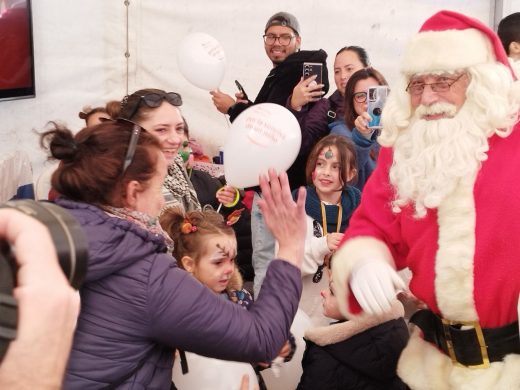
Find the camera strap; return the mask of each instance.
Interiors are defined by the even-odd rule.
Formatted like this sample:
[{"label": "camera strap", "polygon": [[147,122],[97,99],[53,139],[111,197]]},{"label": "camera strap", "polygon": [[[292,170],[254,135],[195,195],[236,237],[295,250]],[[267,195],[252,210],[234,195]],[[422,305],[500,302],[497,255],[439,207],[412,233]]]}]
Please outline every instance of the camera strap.
[{"label": "camera strap", "polygon": [[16,338],[16,334],[18,315],[18,310],[17,303],[13,296],[14,282],[15,284],[12,265],[4,255],[3,249],[0,255],[0,360],[3,358],[11,341]]}]

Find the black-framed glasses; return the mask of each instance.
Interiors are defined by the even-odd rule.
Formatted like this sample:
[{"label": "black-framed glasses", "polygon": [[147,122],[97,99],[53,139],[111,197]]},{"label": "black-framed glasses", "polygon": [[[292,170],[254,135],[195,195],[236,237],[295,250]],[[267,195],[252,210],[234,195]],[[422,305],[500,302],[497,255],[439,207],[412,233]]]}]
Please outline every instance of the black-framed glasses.
[{"label": "black-framed glasses", "polygon": [[365,103],[367,99],[367,92],[358,92],[353,94],[353,99],[358,103]]},{"label": "black-framed glasses", "polygon": [[267,35],[263,35],[264,42],[268,45],[274,45],[277,40],[281,46],[288,46],[295,37],[295,35],[289,34],[283,34],[279,36],[274,34],[265,34]]},{"label": "black-framed glasses", "polygon": [[140,134],[143,131],[145,131],[141,126],[129,120],[122,118],[118,118],[116,122],[132,126],[132,131],[129,143],[123,164],[123,167],[121,175],[123,177],[126,171],[133,161],[136,149]]},{"label": "black-framed glasses", "polygon": [[138,95],[134,94],[125,96],[121,104],[122,107],[121,112],[121,116],[126,119],[131,120],[137,112],[142,102],[151,108],[156,108],[160,106],[163,100],[174,106],[178,107],[182,105],[182,99],[181,95],[175,92],[152,92],[142,95]]},{"label": "black-framed glasses", "polygon": [[407,86],[406,91],[412,95],[417,96],[422,94],[425,88],[425,87],[429,85],[433,92],[445,92],[449,91],[452,85],[454,84],[466,74],[464,72],[454,79],[448,78],[443,78],[443,80],[432,83],[425,83],[417,81],[412,80]]}]

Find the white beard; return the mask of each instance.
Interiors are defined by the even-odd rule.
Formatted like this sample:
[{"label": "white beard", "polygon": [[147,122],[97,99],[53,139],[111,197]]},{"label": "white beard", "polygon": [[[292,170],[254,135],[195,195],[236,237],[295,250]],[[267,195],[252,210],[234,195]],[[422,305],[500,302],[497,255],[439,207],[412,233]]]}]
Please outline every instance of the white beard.
[{"label": "white beard", "polygon": [[399,212],[404,205],[411,204],[415,205],[415,216],[419,218],[426,216],[426,208],[437,208],[448,195],[453,192],[460,180],[466,177],[472,177],[479,168],[481,162],[487,159],[489,129],[485,129],[486,125],[478,123],[474,118],[480,116],[472,115],[472,108],[477,109],[468,99],[456,115],[451,118],[427,121],[419,118],[425,114],[448,113],[451,117],[455,112],[455,106],[445,103],[438,103],[429,107],[421,106],[417,108],[409,126],[399,134],[393,146],[393,164],[390,170],[390,180],[396,189],[396,198],[392,203],[394,212]]}]

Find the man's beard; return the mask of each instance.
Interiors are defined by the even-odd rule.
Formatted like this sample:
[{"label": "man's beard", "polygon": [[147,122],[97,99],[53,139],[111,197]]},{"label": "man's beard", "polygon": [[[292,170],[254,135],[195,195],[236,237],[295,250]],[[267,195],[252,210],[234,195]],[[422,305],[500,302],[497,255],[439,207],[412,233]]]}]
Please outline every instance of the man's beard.
[{"label": "man's beard", "polygon": [[429,107],[419,106],[415,111],[409,127],[398,136],[393,147],[393,164],[390,170],[390,180],[396,190],[396,199],[391,203],[395,212],[399,212],[402,207],[411,203],[415,206],[415,216],[419,218],[426,216],[426,208],[436,208],[456,187],[462,179],[472,177],[479,168],[481,162],[487,158],[488,145],[487,136],[489,130],[475,120],[472,111],[476,108],[468,99],[456,115],[451,118],[427,121],[419,118],[426,114],[433,114],[446,113],[451,117],[456,111],[455,106],[445,103],[437,103]]}]

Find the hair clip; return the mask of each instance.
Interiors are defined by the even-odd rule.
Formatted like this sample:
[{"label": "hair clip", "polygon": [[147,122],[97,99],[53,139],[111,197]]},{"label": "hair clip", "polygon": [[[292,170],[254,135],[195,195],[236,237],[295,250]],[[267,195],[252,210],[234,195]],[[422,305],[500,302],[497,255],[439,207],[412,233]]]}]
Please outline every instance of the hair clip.
[{"label": "hair clip", "polygon": [[130,95],[125,95],[123,99],[122,99],[120,103],[120,107],[123,108],[127,103]]},{"label": "hair clip", "polygon": [[194,225],[187,219],[186,218],[181,226],[181,233],[185,234],[189,234],[198,230],[197,228],[198,227]]},{"label": "hair clip", "polygon": [[227,226],[231,226],[238,222],[243,211],[244,211],[244,207],[240,209],[236,210],[229,214],[226,220],[226,224]]}]

